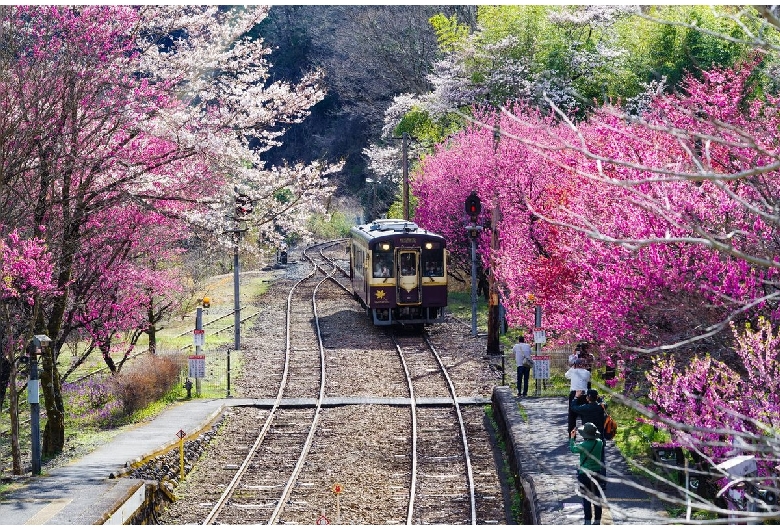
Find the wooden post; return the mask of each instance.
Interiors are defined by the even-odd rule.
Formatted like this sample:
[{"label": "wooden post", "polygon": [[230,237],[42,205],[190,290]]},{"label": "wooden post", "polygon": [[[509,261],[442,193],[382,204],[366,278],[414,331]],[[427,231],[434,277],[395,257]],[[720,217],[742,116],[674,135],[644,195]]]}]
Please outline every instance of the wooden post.
[{"label": "wooden post", "polygon": [[180,479],[183,481],[185,477],[184,456],[184,446],[183,437],[180,437],[179,447],[180,449]]},{"label": "wooden post", "polygon": [[408,135],[405,131],[402,136],[402,165],[403,187],[402,193],[403,197],[402,199],[403,203],[403,216],[404,220],[410,220],[409,193],[408,164]]}]

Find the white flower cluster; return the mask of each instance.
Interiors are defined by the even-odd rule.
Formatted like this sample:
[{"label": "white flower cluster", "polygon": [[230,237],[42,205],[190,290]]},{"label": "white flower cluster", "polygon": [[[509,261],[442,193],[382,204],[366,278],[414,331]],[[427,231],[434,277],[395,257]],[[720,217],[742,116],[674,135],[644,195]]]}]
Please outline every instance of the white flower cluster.
[{"label": "white flower cluster", "polygon": [[[267,6],[250,6],[228,9],[216,6],[142,6],[139,11],[141,19],[137,40],[141,53],[140,73],[154,83],[174,88],[177,97],[185,104],[158,116],[154,126],[158,135],[173,138],[182,149],[189,149],[207,165],[210,172],[224,176],[225,185],[220,196],[202,197],[200,202],[211,205],[210,209],[184,213],[189,221],[212,232],[226,243],[222,231],[231,228],[236,188],[256,202],[249,226],[265,231],[269,241],[275,241],[277,230],[260,229],[264,225],[281,227],[283,232],[304,232],[308,215],[321,209],[325,196],[334,191],[324,176],[335,168],[316,165],[295,164],[281,168],[266,169],[261,154],[279,143],[288,125],[302,121],[308,114],[312,106],[324,98],[323,74],[319,71],[311,71],[296,84],[269,82],[271,65],[267,58],[272,51],[259,39],[250,39],[246,34],[269,13]],[[135,190],[140,193],[151,190],[160,185],[159,179],[151,177],[139,180]]]}]

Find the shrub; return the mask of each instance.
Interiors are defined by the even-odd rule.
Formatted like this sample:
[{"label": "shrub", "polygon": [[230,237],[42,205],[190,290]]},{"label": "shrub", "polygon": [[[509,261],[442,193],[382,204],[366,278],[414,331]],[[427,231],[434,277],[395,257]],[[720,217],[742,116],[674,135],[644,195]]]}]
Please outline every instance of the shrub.
[{"label": "shrub", "polygon": [[115,376],[116,394],[121,399],[124,413],[128,416],[144,408],[163,397],[177,385],[180,368],[180,364],[175,357],[154,355],[148,355],[142,363],[137,363]]}]

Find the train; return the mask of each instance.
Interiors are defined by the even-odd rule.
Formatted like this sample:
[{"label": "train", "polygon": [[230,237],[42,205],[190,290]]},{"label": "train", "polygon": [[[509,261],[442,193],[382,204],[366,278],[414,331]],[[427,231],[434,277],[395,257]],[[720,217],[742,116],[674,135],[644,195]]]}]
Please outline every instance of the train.
[{"label": "train", "polygon": [[445,239],[440,235],[421,229],[413,222],[401,219],[379,219],[366,224],[352,227],[350,231],[350,280],[354,295],[368,311],[375,325],[380,326],[403,325],[422,325],[443,322],[448,301],[447,278],[447,252]]}]

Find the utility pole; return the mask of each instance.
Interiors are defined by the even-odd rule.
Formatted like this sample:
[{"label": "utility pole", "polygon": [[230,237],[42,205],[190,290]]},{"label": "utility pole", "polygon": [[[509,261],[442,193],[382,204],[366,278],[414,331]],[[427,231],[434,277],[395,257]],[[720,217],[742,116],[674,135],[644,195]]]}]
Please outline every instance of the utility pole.
[{"label": "utility pole", "polygon": [[241,234],[246,231],[246,228],[241,229],[241,224],[252,211],[253,207],[252,199],[247,195],[238,193],[238,189],[234,188],[236,194],[235,199],[234,228],[231,230],[233,238],[234,305],[234,350],[241,350],[240,326],[241,322],[240,311],[240,276],[239,245]]},{"label": "utility pole", "polygon": [[[491,247],[489,279],[488,321],[487,355],[498,355],[501,353],[500,348],[499,333],[500,329],[499,292],[495,276],[494,257],[499,248],[498,226],[501,218],[501,214],[498,196],[496,192],[495,197],[490,226],[491,230]],[[496,160],[496,155],[500,139],[500,132],[497,126],[494,129],[494,163]]]},{"label": "utility pole", "polygon": [[405,131],[402,135],[402,167],[403,187],[402,191],[403,199],[402,197],[403,205],[403,220],[410,220],[409,195],[408,163],[408,147],[409,135]]}]

